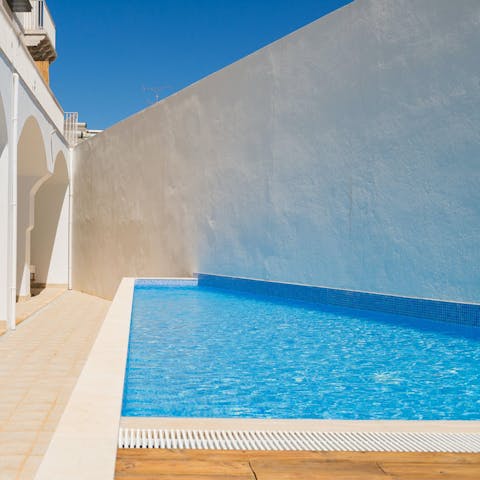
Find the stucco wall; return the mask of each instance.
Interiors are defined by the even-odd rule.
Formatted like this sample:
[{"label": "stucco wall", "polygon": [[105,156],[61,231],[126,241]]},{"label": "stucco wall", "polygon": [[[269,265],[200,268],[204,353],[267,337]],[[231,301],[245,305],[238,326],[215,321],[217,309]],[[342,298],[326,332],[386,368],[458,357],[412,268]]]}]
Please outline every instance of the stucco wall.
[{"label": "stucco wall", "polygon": [[36,269],[35,278],[36,282],[44,284],[68,285],[68,248],[69,244],[68,235],[68,189],[66,184],[50,184],[48,179],[46,184],[41,187],[35,198],[35,225],[31,234],[31,263]]},{"label": "stucco wall", "polygon": [[122,275],[184,275],[198,271],[413,296],[480,302],[480,61],[480,3],[476,0],[359,0],[118,124],[77,148],[75,155],[73,287],[111,298]]}]

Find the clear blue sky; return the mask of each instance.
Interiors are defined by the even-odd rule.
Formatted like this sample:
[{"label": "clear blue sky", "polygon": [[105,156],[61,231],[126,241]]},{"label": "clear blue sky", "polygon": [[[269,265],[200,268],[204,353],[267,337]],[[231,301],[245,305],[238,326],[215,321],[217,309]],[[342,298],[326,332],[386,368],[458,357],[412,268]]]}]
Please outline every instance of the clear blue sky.
[{"label": "clear blue sky", "polygon": [[155,93],[145,89],[157,89],[161,98],[180,90],[192,83],[334,10],[350,2],[349,0],[101,0],[47,0],[56,24],[58,57],[51,69],[51,85],[65,111],[79,111],[81,121],[87,121],[89,128],[103,129],[155,102]]}]

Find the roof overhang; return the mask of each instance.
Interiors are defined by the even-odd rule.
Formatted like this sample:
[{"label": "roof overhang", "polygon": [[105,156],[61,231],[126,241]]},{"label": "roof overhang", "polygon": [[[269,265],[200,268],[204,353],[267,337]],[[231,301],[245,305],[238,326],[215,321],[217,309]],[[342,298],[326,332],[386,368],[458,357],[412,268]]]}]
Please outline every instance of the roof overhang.
[{"label": "roof overhang", "polygon": [[29,12],[32,10],[32,6],[29,0],[6,0],[9,5],[12,11],[17,12]]}]

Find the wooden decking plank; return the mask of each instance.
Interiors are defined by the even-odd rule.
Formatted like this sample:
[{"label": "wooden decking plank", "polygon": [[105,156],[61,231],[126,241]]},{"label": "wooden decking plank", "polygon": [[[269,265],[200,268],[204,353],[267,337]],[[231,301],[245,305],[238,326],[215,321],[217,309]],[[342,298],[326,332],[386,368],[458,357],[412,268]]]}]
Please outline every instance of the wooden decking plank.
[{"label": "wooden decking plank", "polygon": [[480,480],[480,454],[419,453],[371,452],[243,451],[190,450],[137,449],[122,449],[118,451],[116,474],[117,480],[165,480],[169,478],[173,480],[218,480],[222,479],[243,480],[288,480],[292,479],[319,480]]},{"label": "wooden decking plank", "polygon": [[463,463],[480,464],[480,454],[456,453],[408,452],[338,452],[316,451],[251,451],[229,450],[191,450],[157,449],[119,449],[118,456],[122,458],[131,458],[182,459],[191,458],[193,454],[197,458],[220,459],[234,459],[241,460],[245,458],[264,458],[279,457],[287,459],[298,459],[302,458],[309,459],[322,459],[326,461],[382,462],[403,463]]},{"label": "wooden decking plank", "polygon": [[140,475],[116,475],[116,479],[127,480],[256,480],[253,474],[247,475],[228,475],[222,474],[218,475],[214,474],[208,475],[190,475],[176,474],[173,472],[169,474],[157,474],[150,476]]},{"label": "wooden decking plank", "polygon": [[269,460],[252,460],[251,465],[256,475],[258,480],[288,480],[296,478],[322,480],[332,479],[341,480],[387,480],[392,478],[380,469],[375,462],[356,462],[358,463],[344,461],[328,462],[321,460],[287,460],[280,458],[273,458]]},{"label": "wooden decking plank", "polygon": [[425,463],[379,463],[380,467],[394,478],[404,480],[439,480],[443,479],[454,480],[480,480],[480,465],[470,464],[447,464]]},{"label": "wooden decking plank", "polygon": [[177,460],[149,458],[143,459],[125,459],[119,458],[117,461],[117,472],[126,472],[130,474],[140,475],[142,474],[149,475],[164,474],[172,472],[185,475],[207,475],[211,474],[220,475],[249,475],[251,472],[247,459],[240,460],[218,459],[199,459],[194,457],[183,460]]}]

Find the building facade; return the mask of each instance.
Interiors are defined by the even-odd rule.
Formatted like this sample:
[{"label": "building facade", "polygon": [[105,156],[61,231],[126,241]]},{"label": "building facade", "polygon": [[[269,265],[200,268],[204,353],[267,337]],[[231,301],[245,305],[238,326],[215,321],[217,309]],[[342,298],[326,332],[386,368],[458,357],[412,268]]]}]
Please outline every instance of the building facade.
[{"label": "building facade", "polygon": [[10,330],[15,328],[15,303],[31,296],[31,280],[43,284],[69,285],[70,236],[69,232],[70,206],[70,192],[69,187],[71,154],[69,144],[64,135],[64,112],[49,86],[49,65],[56,59],[55,40],[55,26],[44,0],[0,0],[0,322],[6,322]]}]

